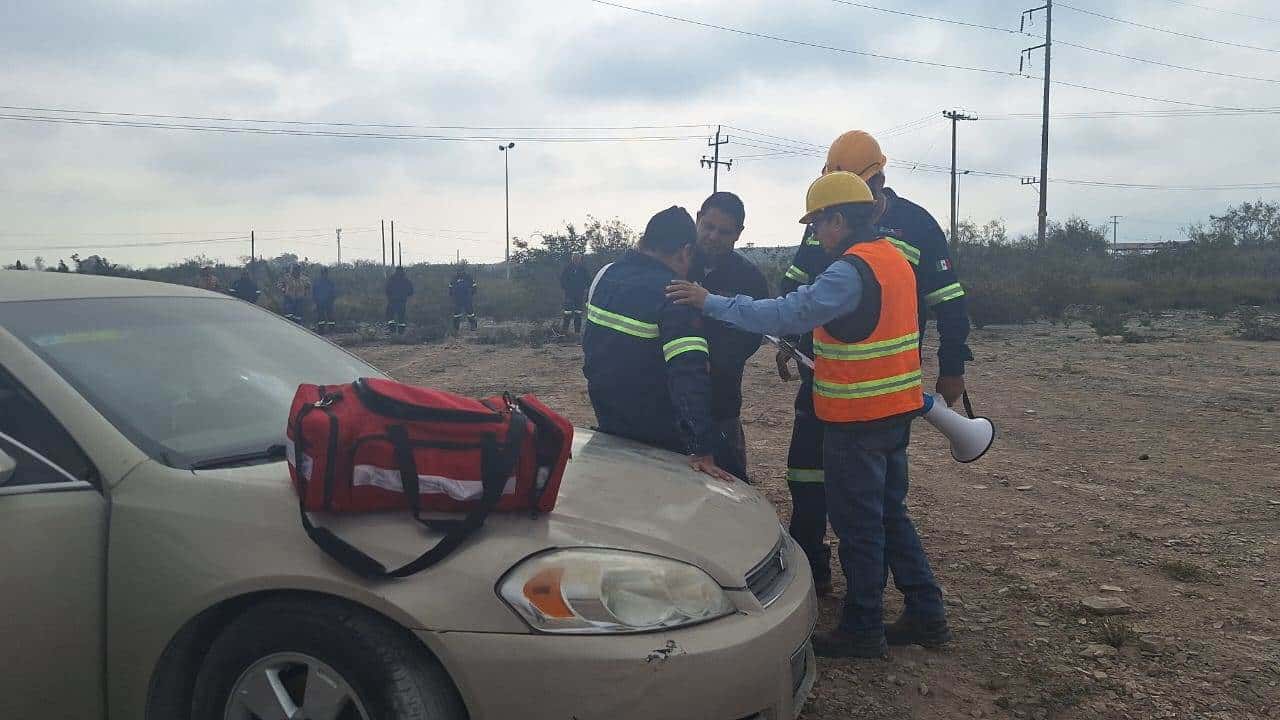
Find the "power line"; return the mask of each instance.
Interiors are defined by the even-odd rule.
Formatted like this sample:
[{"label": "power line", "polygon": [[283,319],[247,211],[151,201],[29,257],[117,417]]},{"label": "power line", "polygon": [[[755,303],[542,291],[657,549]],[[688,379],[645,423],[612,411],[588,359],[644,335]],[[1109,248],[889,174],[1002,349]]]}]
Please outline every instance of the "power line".
[{"label": "power line", "polygon": [[483,130],[572,131],[598,131],[709,128],[711,123],[692,124],[564,127],[554,126],[482,126],[369,123],[240,118],[219,116],[177,115],[73,109],[0,105],[0,110],[32,112],[49,112],[156,119],[185,120],[258,124],[279,124],[309,126],[357,127],[391,129]]},{"label": "power line", "polygon": [[[835,3],[874,11],[974,29],[979,29],[1015,35],[1023,35],[1043,39],[1035,34],[1003,27],[902,11],[848,0],[830,0]],[[1223,77],[1263,82],[1280,83],[1280,79],[1265,78],[1240,74],[1222,72],[1187,66],[1134,56],[1076,43],[1059,40],[1058,43],[1089,52],[1169,68]]]},{"label": "power line", "polygon": [[1162,0],[1162,1],[1206,11],[1236,16],[1243,18],[1268,22],[1280,22],[1280,19],[1247,14],[1219,8],[1215,8],[1179,0]]},{"label": "power line", "polygon": [[[132,121],[5,114],[0,114],[0,120],[43,123],[174,130],[219,133],[372,139],[466,142],[491,142],[498,136],[461,136],[406,134],[284,129],[234,126],[200,125]],[[559,137],[519,137],[515,139],[525,142],[542,143],[646,142],[675,141],[702,139],[704,135],[682,135],[675,136]]]},{"label": "power line", "polygon": [[0,247],[0,251],[39,252],[50,250],[103,250],[127,248],[160,247],[182,245],[198,245],[247,241],[250,236],[245,235],[241,236],[183,241],[163,241],[144,243],[104,244],[91,243],[80,245],[66,245],[31,247]]},{"label": "power line", "polygon": [[[1050,117],[1054,119],[1102,119],[1125,118],[1170,118],[1193,117],[1219,117],[1280,114],[1280,107],[1276,108],[1267,108],[1232,110],[1194,110],[1190,109],[1139,111],[1091,111],[1051,113]],[[982,120],[1006,120],[1039,119],[1043,116],[1039,113],[980,113]]]},{"label": "power line", "polygon": [[1221,77],[1271,83],[1280,83],[1280,79],[1268,78],[1241,74],[1221,72],[1207,69],[1181,65],[1151,59],[1139,57],[1083,45],[1058,39],[1057,44],[1063,45],[1093,53],[1174,69]]},{"label": "power line", "polygon": [[[594,3],[673,21],[726,32],[798,46],[878,59],[1011,77],[1023,77],[1036,80],[1044,80],[1039,76],[1027,75],[991,68],[956,65],[932,61],[886,55],[797,40],[780,36],[754,32],[633,7],[603,0],[590,0]],[[1142,95],[1107,89],[1059,80],[1051,80],[1054,84],[1106,94],[1163,103],[1211,109],[1230,110],[1255,110],[1259,108],[1245,108],[1207,104]]]},{"label": "power line", "polygon": [[1007,76],[1016,76],[1012,72],[996,69],[951,64],[934,61],[893,56],[814,43],[769,34],[753,32],[727,26],[704,22],[601,0],[590,0],[594,3],[641,14],[760,39],[766,39],[793,45],[885,60],[928,66]]},{"label": "power line", "polygon": [[1016,35],[1027,35],[1028,33],[1008,28],[921,14],[886,8],[848,0],[830,0],[834,3],[885,13],[942,23],[977,29],[982,29]]},{"label": "power line", "polygon": [[1058,3],[1060,7],[1079,13],[1096,17],[1119,23],[1180,37],[1221,45],[1273,53],[1280,53],[1280,49],[1261,47],[1190,34],[1107,15],[1094,11],[1077,7],[1066,3]]}]

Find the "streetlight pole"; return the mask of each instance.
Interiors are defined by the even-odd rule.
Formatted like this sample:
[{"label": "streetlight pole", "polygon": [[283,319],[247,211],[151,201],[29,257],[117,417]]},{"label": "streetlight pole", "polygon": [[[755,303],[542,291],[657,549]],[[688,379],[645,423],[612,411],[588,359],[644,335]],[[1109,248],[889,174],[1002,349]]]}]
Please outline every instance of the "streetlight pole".
[{"label": "streetlight pole", "polygon": [[511,274],[510,261],[510,241],[511,237],[510,233],[509,178],[509,151],[514,148],[515,142],[509,142],[507,143],[498,145],[498,149],[503,153],[504,159],[504,194],[506,210],[505,235],[505,267],[506,279],[510,279]]}]

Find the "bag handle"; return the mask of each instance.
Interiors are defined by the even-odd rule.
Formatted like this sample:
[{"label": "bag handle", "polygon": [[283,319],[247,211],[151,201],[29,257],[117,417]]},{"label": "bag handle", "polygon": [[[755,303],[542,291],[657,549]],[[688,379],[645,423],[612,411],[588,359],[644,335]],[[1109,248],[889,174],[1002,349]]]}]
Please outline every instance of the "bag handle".
[{"label": "bag handle", "polygon": [[[368,579],[402,578],[419,572],[441,561],[455,550],[481,526],[500,499],[508,479],[517,465],[527,428],[527,421],[522,413],[515,411],[512,415],[504,445],[500,452],[495,438],[488,436],[482,450],[482,500],[462,520],[440,525],[448,527],[443,538],[413,561],[391,571],[378,561],[323,527],[317,527],[309,520],[301,495],[299,502],[302,524],[309,537],[326,553],[349,570]],[[416,520],[431,527],[432,522],[420,518],[417,473],[404,425],[388,427],[388,434],[396,451],[397,462],[400,466],[401,484]]]}]

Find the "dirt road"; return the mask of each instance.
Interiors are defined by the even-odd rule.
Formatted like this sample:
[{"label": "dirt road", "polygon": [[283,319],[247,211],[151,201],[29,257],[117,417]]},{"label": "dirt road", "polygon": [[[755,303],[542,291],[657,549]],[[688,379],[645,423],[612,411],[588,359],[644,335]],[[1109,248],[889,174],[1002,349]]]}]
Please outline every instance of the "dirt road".
[{"label": "dirt road", "polygon": [[[918,423],[912,448],[912,510],[945,593],[956,642],[941,652],[894,649],[890,661],[821,661],[820,680],[803,718],[1280,718],[1280,375],[1280,345],[1229,340],[1226,326],[1190,316],[1170,316],[1143,330],[1153,341],[1143,344],[1104,343],[1090,329],[1035,325],[974,331],[970,382],[976,404],[1000,426],[997,445],[987,457],[970,467],[954,464],[935,431]],[[580,425],[592,425],[578,346],[494,347],[453,340],[441,345],[361,347],[355,351],[398,378],[475,395],[510,389],[537,393]],[[784,475],[794,385],[778,381],[768,350],[758,353],[746,370],[744,414],[753,472],[785,519],[790,510]],[[1117,597],[1132,608],[1127,614],[1101,618],[1081,606],[1082,598]],[[839,600],[824,600],[822,625],[831,625]],[[891,589],[888,612],[895,615],[901,606]]]}]

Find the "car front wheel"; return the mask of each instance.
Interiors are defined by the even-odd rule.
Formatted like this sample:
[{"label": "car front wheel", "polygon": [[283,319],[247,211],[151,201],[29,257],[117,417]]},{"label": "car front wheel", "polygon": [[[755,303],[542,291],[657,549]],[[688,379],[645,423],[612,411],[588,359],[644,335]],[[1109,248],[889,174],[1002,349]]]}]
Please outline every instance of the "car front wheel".
[{"label": "car front wheel", "polygon": [[388,620],[339,601],[318,599],[269,601],[251,609],[228,626],[211,647],[196,681],[192,712],[193,720],[461,720],[468,716],[446,672],[411,635]]}]

